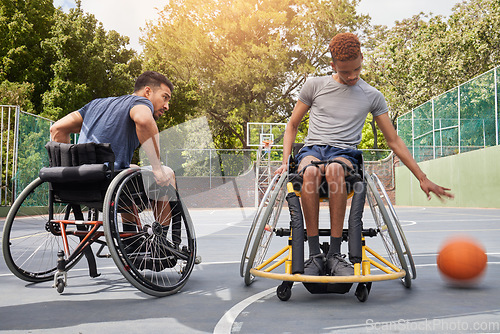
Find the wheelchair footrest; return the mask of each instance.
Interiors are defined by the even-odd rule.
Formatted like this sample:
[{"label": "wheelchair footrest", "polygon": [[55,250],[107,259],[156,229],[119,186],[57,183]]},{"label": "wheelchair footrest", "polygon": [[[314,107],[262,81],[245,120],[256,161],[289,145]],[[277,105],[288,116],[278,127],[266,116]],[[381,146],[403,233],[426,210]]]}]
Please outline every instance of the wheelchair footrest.
[{"label": "wheelchair footrest", "polygon": [[303,282],[304,287],[312,294],[320,294],[331,293],[344,294],[350,291],[351,287],[352,287],[353,283],[309,283]]}]

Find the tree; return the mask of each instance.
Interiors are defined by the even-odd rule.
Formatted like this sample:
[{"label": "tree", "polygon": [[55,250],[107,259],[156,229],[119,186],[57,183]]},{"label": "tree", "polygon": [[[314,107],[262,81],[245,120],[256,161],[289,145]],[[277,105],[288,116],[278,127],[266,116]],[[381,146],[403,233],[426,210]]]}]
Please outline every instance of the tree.
[{"label": "tree", "polygon": [[365,26],[368,17],[355,14],[355,10],[358,0],[328,0],[324,1],[286,0],[209,0],[202,3],[192,0],[169,2],[162,12],[160,21],[148,26],[145,40],[145,62],[162,64],[165,73],[176,82],[195,82],[198,88],[197,94],[201,97],[197,106],[198,116],[207,115],[215,140],[215,145],[220,148],[246,147],[246,122],[283,122],[289,117],[296,99],[297,92],[308,76],[324,73],[329,66],[327,47],[332,36],[340,31],[354,31]]},{"label": "tree", "polygon": [[47,89],[50,75],[50,66],[43,54],[41,47],[41,41],[48,37],[50,28],[53,23],[54,8],[51,0],[40,0],[36,1],[22,0],[0,0],[0,42],[0,82],[5,81],[21,83],[27,82],[34,85],[33,89],[32,102],[37,110],[41,111],[41,100],[40,95]]},{"label": "tree", "polygon": [[78,109],[91,100],[95,98],[128,94],[132,92],[134,80],[140,73],[141,69],[140,61],[136,58],[135,51],[126,48],[129,39],[112,30],[107,32],[93,15],[84,13],[79,0],[76,7],[66,14],[58,9],[55,13],[54,24],[50,31],[50,37],[43,41],[42,45],[47,57],[51,59],[51,67],[53,74],[47,91],[43,93],[44,116],[54,119],[57,119],[72,111]]},{"label": "tree", "polygon": [[456,5],[450,18],[446,20],[441,16],[426,15],[422,13],[411,18],[398,22],[394,28],[388,29],[383,26],[376,27],[370,32],[365,54],[365,63],[368,74],[368,80],[383,92],[389,104],[392,120],[436,96],[500,64],[500,37],[497,32],[500,28],[500,2],[496,0],[469,0]]},{"label": "tree", "polygon": [[13,83],[6,80],[0,83],[0,105],[16,105],[20,106],[23,110],[28,112],[33,111],[33,105],[31,99],[34,89],[34,85],[30,83]]}]

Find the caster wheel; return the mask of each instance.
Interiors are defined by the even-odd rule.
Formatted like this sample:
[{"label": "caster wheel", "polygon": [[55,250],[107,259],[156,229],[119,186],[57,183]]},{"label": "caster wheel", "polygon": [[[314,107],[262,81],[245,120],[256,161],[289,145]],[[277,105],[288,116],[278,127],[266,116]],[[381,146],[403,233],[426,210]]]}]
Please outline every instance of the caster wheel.
[{"label": "caster wheel", "polygon": [[56,286],[57,292],[61,294],[62,293],[63,293],[65,287],[64,280],[62,279],[58,279],[57,282]]},{"label": "caster wheel", "polygon": [[356,290],[355,295],[358,299],[361,302],[365,302],[368,298],[369,293],[371,285],[369,286],[363,283],[361,283],[357,286]]},{"label": "caster wheel", "polygon": [[291,287],[287,285],[283,284],[282,284],[277,287],[277,294],[278,298],[282,301],[286,301],[290,299],[291,295]]}]

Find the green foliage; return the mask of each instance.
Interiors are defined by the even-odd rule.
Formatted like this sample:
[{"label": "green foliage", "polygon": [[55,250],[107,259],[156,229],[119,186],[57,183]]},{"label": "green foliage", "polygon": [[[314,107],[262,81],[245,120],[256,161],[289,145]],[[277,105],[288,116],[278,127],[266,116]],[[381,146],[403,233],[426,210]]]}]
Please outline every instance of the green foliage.
[{"label": "green foliage", "polygon": [[35,1],[17,0],[0,0],[0,50],[0,81],[9,80],[7,81],[21,83],[28,82],[34,85],[33,91],[32,102],[37,109],[40,110],[41,104],[40,95],[47,89],[50,72],[48,61],[45,57],[40,45],[43,40],[49,36],[49,31],[54,19],[53,14],[55,10],[51,0],[39,0]]},{"label": "green foliage", "polygon": [[364,126],[362,130],[362,139],[358,147],[360,149],[388,149],[388,147],[384,137],[382,133],[378,128],[375,123],[371,114],[369,114],[365,122]]},{"label": "green foliage", "polygon": [[67,14],[57,10],[54,16],[54,23],[50,30],[50,37],[42,41],[42,47],[51,62],[51,68],[53,75],[50,81],[49,88],[43,95],[44,116],[54,119],[57,119],[72,111],[78,109],[91,100],[99,97],[118,96],[132,93],[134,79],[140,74],[141,66],[135,55],[135,51],[126,48],[129,39],[120,35],[115,31],[106,31],[93,15],[84,13],[78,2],[78,7],[73,9]]},{"label": "green foliage", "polygon": [[22,83],[12,82],[5,80],[0,83],[0,105],[18,105],[24,110],[29,112],[33,110],[33,102],[32,104],[31,99],[34,89],[34,84],[28,83]]},{"label": "green foliage", "polygon": [[357,0],[298,1],[282,0],[243,0],[203,1],[186,0],[169,2],[162,13],[160,22],[148,26],[145,41],[145,59],[147,64],[162,64],[165,73],[175,82],[195,82],[198,88],[197,96],[201,97],[195,107],[198,116],[207,115],[217,148],[246,147],[246,122],[283,122],[289,117],[295,103],[296,93],[309,75],[324,72],[328,66],[327,47],[330,39],[336,32],[357,30],[366,23],[367,17],[356,15],[355,10]]},{"label": "green foliage", "polygon": [[[78,0],[77,7],[67,14],[54,7],[51,0],[30,1],[26,0],[0,0],[0,83],[5,81],[25,85],[32,94],[28,97],[23,93],[24,104],[37,113],[53,119],[57,119],[72,111],[79,108],[95,97],[114,96],[131,93],[135,77],[140,74],[142,66],[134,51],[125,47],[129,41],[128,37],[121,36],[115,31],[106,31],[93,15],[84,13]],[[11,86],[12,94],[16,95],[21,87]]]}]

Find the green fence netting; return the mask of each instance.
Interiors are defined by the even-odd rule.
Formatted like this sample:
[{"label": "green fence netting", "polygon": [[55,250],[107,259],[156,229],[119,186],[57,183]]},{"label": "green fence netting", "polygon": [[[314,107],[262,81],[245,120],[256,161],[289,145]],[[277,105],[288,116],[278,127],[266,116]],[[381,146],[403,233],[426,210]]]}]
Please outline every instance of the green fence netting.
[{"label": "green fence netting", "polygon": [[500,100],[498,93],[500,89],[500,77],[499,68],[497,67],[427,102],[416,108],[411,112],[400,116],[397,120],[398,133],[413,154],[415,160],[419,162],[493,146],[499,145],[499,112],[498,108]]}]

